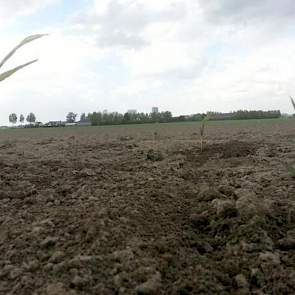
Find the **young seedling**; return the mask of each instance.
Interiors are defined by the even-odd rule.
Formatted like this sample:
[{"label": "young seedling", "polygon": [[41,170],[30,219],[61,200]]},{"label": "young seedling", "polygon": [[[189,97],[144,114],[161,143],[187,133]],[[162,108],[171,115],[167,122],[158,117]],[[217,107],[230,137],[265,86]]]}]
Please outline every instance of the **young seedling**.
[{"label": "young seedling", "polygon": [[290,95],[291,102],[293,106],[293,107],[295,111],[295,102],[291,96]]},{"label": "young seedling", "polygon": [[[287,168],[289,173],[292,178],[295,178],[295,170],[294,165],[287,165]],[[290,96],[290,99],[294,109],[295,111],[295,103],[294,99]]]},{"label": "young seedling", "polygon": [[200,147],[202,153],[203,151],[204,140],[205,132],[205,126],[206,124],[209,119],[209,115],[206,115],[203,119],[201,123],[200,132]]},{"label": "young seedling", "polygon": [[295,168],[293,166],[289,165],[287,167],[289,173],[292,178],[295,178]]},{"label": "young seedling", "polygon": [[[2,68],[5,63],[14,55],[16,51],[28,43],[47,35],[48,34],[35,34],[37,35],[32,35],[26,38],[21,42],[7,54],[4,58],[0,63],[0,68]],[[16,67],[12,69],[2,73],[0,73],[0,82],[6,79],[21,69],[25,67],[38,61],[38,59],[36,59]]]},{"label": "young seedling", "polygon": [[153,134],[153,139],[155,144],[158,140],[159,138],[158,132],[155,131]]}]

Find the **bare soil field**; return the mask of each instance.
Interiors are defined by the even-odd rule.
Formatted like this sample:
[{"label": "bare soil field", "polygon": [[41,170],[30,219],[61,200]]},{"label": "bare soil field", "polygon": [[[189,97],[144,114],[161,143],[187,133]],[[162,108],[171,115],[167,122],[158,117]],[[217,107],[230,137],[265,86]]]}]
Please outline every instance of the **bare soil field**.
[{"label": "bare soil field", "polygon": [[6,130],[0,132],[0,294],[45,294],[50,295],[69,294],[180,294],[295,294],[295,179],[287,172],[286,164],[295,162],[295,120],[262,120],[258,121],[210,123],[207,129],[207,141],[204,152],[200,153],[198,137],[199,124],[160,124],[108,127]]}]

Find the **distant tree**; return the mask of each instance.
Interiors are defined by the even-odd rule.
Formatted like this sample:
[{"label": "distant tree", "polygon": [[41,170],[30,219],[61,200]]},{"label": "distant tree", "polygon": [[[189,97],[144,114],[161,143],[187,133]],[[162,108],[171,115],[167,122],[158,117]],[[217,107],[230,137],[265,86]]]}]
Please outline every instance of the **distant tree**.
[{"label": "distant tree", "polygon": [[22,113],[19,118],[20,123],[24,123],[25,118],[24,117]]},{"label": "distant tree", "polygon": [[33,114],[32,112],[28,114],[26,120],[26,121],[30,123],[34,123],[36,121],[36,117],[34,113]]},{"label": "distant tree", "polygon": [[17,121],[17,115],[14,113],[13,113],[9,115],[9,122],[13,124],[15,124]]},{"label": "distant tree", "polygon": [[73,113],[74,112],[69,112],[66,117],[66,122],[69,123],[74,123],[76,120],[77,114]]},{"label": "distant tree", "polygon": [[127,112],[126,112],[123,117],[123,122],[126,123],[130,123],[130,114]]},{"label": "distant tree", "polygon": [[93,126],[97,126],[99,124],[98,119],[98,117],[97,112],[93,112],[92,114],[88,114],[88,117],[90,121]]},{"label": "distant tree", "polygon": [[133,112],[127,112],[123,114],[116,112],[97,112],[89,113],[86,117],[91,123],[93,125],[107,125],[130,124],[137,124],[157,122],[163,123],[164,122],[172,122],[174,118],[172,117],[172,113],[168,111],[164,112],[152,114]]},{"label": "distant tree", "polygon": [[80,117],[80,121],[86,121],[86,114],[84,113],[82,113]]},{"label": "distant tree", "polygon": [[166,122],[166,123],[170,121],[171,121],[172,117],[172,113],[169,111],[165,111],[167,112],[161,112],[160,115],[160,121],[162,122]]},{"label": "distant tree", "polygon": [[152,122],[159,122],[161,115],[160,113],[154,112],[152,113],[150,113],[150,117]]}]

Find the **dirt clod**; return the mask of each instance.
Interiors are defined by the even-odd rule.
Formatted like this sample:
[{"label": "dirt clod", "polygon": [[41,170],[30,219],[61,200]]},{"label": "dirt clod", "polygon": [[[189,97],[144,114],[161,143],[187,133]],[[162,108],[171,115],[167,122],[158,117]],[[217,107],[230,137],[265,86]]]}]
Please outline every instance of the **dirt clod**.
[{"label": "dirt clod", "polygon": [[156,295],[161,286],[161,276],[158,272],[154,275],[148,280],[135,288],[136,294],[141,295]]},{"label": "dirt clod", "polygon": [[49,261],[53,263],[58,263],[62,261],[65,256],[65,253],[62,251],[56,251],[56,253],[55,251],[51,257],[50,257]]},{"label": "dirt clod", "polygon": [[216,210],[217,215],[223,218],[230,218],[235,217],[238,215],[238,211],[236,207],[235,202],[230,200],[224,200],[215,199],[212,203]]},{"label": "dirt clod", "polygon": [[161,161],[164,159],[164,156],[162,152],[158,150],[150,149],[147,153],[147,160],[154,161],[152,162]]},{"label": "dirt clod", "polygon": [[249,287],[249,284],[246,278],[243,274],[239,274],[235,276],[235,281],[238,288],[240,288],[244,289]]},{"label": "dirt clod", "polygon": [[285,238],[278,241],[278,248],[281,248],[279,249],[287,251],[290,250],[294,250],[295,248],[295,239],[293,238]]},{"label": "dirt clod", "polygon": [[40,245],[42,246],[40,247],[47,248],[51,247],[55,245],[58,239],[59,238],[53,237],[46,237],[41,243]]}]

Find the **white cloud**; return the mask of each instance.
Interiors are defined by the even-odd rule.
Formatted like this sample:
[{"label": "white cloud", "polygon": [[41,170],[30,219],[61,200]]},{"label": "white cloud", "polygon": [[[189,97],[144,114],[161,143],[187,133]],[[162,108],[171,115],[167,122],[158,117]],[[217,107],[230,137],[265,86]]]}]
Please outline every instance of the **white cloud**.
[{"label": "white cloud", "polygon": [[210,70],[200,77],[195,79],[191,88],[184,90],[184,96],[189,97],[192,104],[198,101],[203,111],[210,109],[214,110],[218,109],[224,111],[239,109],[281,109],[288,112],[289,108],[288,94],[295,92],[295,86],[293,82],[295,78],[295,73],[293,69],[295,64],[295,58],[292,53],[295,49],[295,45],[288,42],[277,44],[270,48],[266,47],[260,49],[246,56],[233,59],[219,71]]},{"label": "white cloud", "polygon": [[139,49],[147,45],[149,41],[145,37],[145,29],[151,25],[157,23],[168,23],[172,24],[179,20],[183,19],[187,11],[183,1],[178,0],[150,1],[136,0],[96,0],[94,2],[95,6],[95,10],[89,10],[85,13],[82,13],[76,17],[76,22],[82,29],[83,27],[87,30],[91,30],[96,34],[97,44],[102,47],[114,47],[119,46],[124,48]]},{"label": "white cloud", "polygon": [[[280,109],[285,112],[291,111],[287,95],[295,93],[295,80],[294,33],[291,24],[294,14],[294,8],[291,0],[274,1],[192,0],[94,0],[91,6],[81,6],[80,10],[65,16],[65,20],[62,28],[53,23],[39,28],[51,32],[50,36],[26,46],[7,65],[7,68],[39,56],[40,61],[1,84],[0,93],[0,123],[6,123],[9,112],[27,113],[33,109],[41,120],[62,119],[68,111],[78,112],[105,109],[124,111],[131,108],[148,111],[153,104],[171,110],[176,114],[198,112],[210,110],[227,111],[240,108],[263,109]],[[8,20],[18,15],[34,14],[44,6],[59,0],[29,1],[13,1],[0,7],[0,13],[7,15],[0,23],[7,24]],[[19,40],[16,38],[17,30],[21,32],[18,36],[24,37],[21,28],[11,26],[12,33],[0,49],[0,57]],[[29,24],[31,19],[24,17]]]},{"label": "white cloud", "polygon": [[43,1],[37,0],[0,0],[0,25],[3,26],[8,23],[10,23],[14,21],[19,17],[32,14],[48,5],[56,3],[61,0],[41,0]]},{"label": "white cloud", "polygon": [[176,42],[160,42],[146,47],[138,52],[127,52],[124,55],[124,61],[131,70],[135,75],[154,75],[159,74],[178,69],[181,69],[193,64],[194,60],[192,56],[190,56],[188,50],[186,46],[180,43]]},{"label": "white cloud", "polygon": [[240,0],[199,0],[200,3],[205,12],[212,20],[216,21],[220,20],[225,21],[233,21],[238,22],[251,21],[255,20],[260,22],[261,21],[280,19],[284,21],[292,20],[295,14],[295,8],[293,0],[283,0],[279,1],[275,0],[246,0],[248,1]]},{"label": "white cloud", "polygon": [[140,78],[138,79],[130,80],[127,84],[121,87],[118,87],[114,92],[114,94],[123,97],[125,96],[130,97],[136,96],[152,89],[156,89],[160,88],[163,84],[161,80],[150,78]]}]

